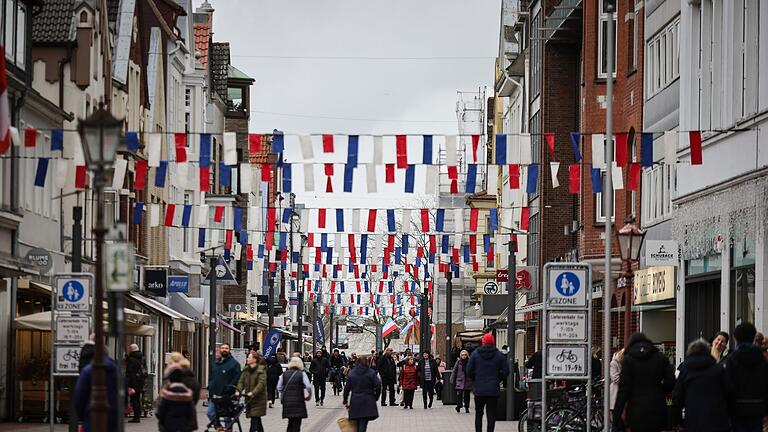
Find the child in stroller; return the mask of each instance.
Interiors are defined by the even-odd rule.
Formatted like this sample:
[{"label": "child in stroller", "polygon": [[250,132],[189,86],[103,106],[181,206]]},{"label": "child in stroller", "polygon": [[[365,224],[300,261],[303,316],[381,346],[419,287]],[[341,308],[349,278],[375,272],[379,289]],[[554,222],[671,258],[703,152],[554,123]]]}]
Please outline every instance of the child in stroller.
[{"label": "child in stroller", "polygon": [[246,403],[241,400],[241,396],[238,394],[235,386],[229,385],[225,390],[224,394],[220,396],[214,395],[211,400],[215,407],[216,413],[216,418],[207,425],[205,430],[225,431],[229,432],[233,430],[235,423],[238,427],[238,431],[242,432],[242,427],[238,419],[245,409]]}]

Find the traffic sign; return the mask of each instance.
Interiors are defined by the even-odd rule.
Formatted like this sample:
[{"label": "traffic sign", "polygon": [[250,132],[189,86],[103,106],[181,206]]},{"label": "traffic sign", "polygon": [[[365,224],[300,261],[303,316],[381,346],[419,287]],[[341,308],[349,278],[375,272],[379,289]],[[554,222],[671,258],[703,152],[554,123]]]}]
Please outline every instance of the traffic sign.
[{"label": "traffic sign", "polygon": [[555,308],[583,308],[587,306],[587,294],[590,289],[587,278],[587,272],[586,268],[574,266],[553,266],[548,268],[548,285],[547,289],[548,293],[548,306]]},{"label": "traffic sign", "polygon": [[587,345],[581,344],[579,345],[551,345],[547,346],[547,376],[556,377],[565,377],[569,376],[578,377],[588,376],[587,353]]},{"label": "traffic sign", "polygon": [[59,345],[54,347],[55,349],[55,356],[54,371],[58,374],[77,374],[78,370],[80,353],[80,347],[77,345]]},{"label": "traffic sign", "polygon": [[90,308],[91,278],[85,276],[61,276],[57,278],[56,307],[56,311],[83,312],[88,312]]},{"label": "traffic sign", "polygon": [[585,342],[587,338],[587,312],[583,311],[556,311],[552,310],[547,312],[547,319],[548,325],[547,336],[550,341],[571,342]]},{"label": "traffic sign", "polygon": [[55,320],[56,330],[55,334],[56,336],[55,343],[81,343],[88,340],[90,329],[90,321],[88,316],[74,316],[72,317],[59,317]]},{"label": "traffic sign", "polygon": [[109,243],[105,245],[106,266],[106,287],[107,291],[118,292],[125,292],[130,291],[133,287],[134,253],[132,244],[127,242],[116,242],[114,243]]}]

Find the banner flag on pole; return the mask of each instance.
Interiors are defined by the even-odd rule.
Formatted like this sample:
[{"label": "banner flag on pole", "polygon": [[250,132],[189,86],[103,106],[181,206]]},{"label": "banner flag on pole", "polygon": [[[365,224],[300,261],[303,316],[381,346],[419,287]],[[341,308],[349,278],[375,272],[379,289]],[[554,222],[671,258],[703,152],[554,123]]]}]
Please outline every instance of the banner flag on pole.
[{"label": "banner flag on pole", "polygon": [[331,134],[323,134],[322,136],[322,140],[323,152],[326,153],[334,153],[334,136]]},{"label": "banner flag on pole", "polygon": [[653,147],[654,144],[653,133],[647,133],[643,132],[645,133],[641,133],[641,159],[642,167],[652,167],[653,165],[654,154]]},{"label": "banner flag on pole", "polygon": [[602,169],[593,167],[591,169],[591,174],[592,192],[596,194],[602,192],[603,188],[602,173]]},{"label": "banner flag on pole", "polygon": [[627,165],[628,155],[628,133],[621,133],[615,133],[615,159],[616,163],[619,167],[623,167]]},{"label": "banner flag on pole", "polygon": [[582,156],[580,150],[580,146],[581,134],[578,132],[570,132],[570,138],[571,144],[575,159],[576,162],[580,162],[582,160]]},{"label": "banner flag on pole", "polygon": [[406,135],[396,135],[396,161],[398,169],[404,169],[408,167],[407,148],[407,139]]},{"label": "banner flag on pole", "polygon": [[550,132],[548,133],[544,133],[545,138],[547,143],[550,155],[550,157],[553,161],[555,158],[555,134]]},{"label": "banner flag on pole", "polygon": [[356,168],[358,164],[358,159],[359,135],[349,135],[348,138],[347,161],[347,165],[353,168]]},{"label": "banner flag on pole", "polygon": [[433,157],[433,135],[423,135],[423,144],[422,163],[425,165],[432,165]]},{"label": "banner flag on pole", "polygon": [[576,194],[580,193],[580,164],[569,164],[569,190],[571,194]]},{"label": "banner flag on pole", "polygon": [[556,162],[552,161],[554,162],[550,162],[550,166],[552,185],[553,189],[559,187],[559,183],[558,174],[559,170],[560,162]]},{"label": "banner flag on pole", "polygon": [[495,163],[498,165],[503,165],[507,164],[507,135],[503,134],[496,134],[495,151]]}]

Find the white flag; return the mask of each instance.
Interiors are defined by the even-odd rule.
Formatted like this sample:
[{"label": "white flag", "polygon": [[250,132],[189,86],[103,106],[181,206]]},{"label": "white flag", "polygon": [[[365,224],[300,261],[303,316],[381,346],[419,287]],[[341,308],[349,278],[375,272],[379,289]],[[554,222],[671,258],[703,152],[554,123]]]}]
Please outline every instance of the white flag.
[{"label": "white flag", "polygon": [[246,194],[250,194],[252,190],[252,180],[253,176],[252,169],[252,165],[249,163],[240,163],[240,193]]},{"label": "white flag", "polygon": [[309,222],[310,214],[309,209],[304,208],[300,210],[301,232],[304,233],[308,233],[309,231]]},{"label": "white flag", "polygon": [[425,184],[425,194],[430,195],[434,195],[436,192],[436,186],[438,178],[437,167],[433,165],[425,165],[425,176],[426,176],[424,184]]},{"label": "white flag", "polygon": [[455,232],[464,232],[465,229],[464,216],[463,208],[457,208],[453,210],[454,212],[454,218]]},{"label": "white flag", "polygon": [[311,164],[304,164],[304,186],[305,192],[314,192],[314,165],[310,163]]},{"label": "white flag", "polygon": [[368,193],[377,193],[377,186],[376,165],[374,164],[365,164],[366,173],[366,177],[367,189]]},{"label": "white flag", "polygon": [[451,166],[457,166],[457,138],[454,134],[445,136],[446,160],[446,165]]},{"label": "white flag", "polygon": [[[15,147],[21,147],[22,144],[20,134],[18,128],[11,126],[9,128],[12,142]],[[79,138],[79,133],[78,136]]]},{"label": "white flag", "polygon": [[556,162],[552,161],[551,163],[550,161],[550,166],[552,182],[552,187],[555,188],[559,187],[559,183],[558,174],[559,170],[560,162]]},{"label": "white flag", "polygon": [[360,232],[360,209],[356,208],[352,210],[352,224],[351,228],[353,233],[357,233]]},{"label": "white flag", "polygon": [[54,182],[55,188],[60,189],[64,188],[67,183],[70,161],[62,159],[58,159],[55,161],[56,167]]},{"label": "white flag", "polygon": [[162,138],[161,134],[157,133],[150,133],[148,137],[147,143],[147,147],[148,167],[159,167],[160,163],[162,146]]},{"label": "white flag", "polygon": [[615,160],[612,164],[612,184],[614,190],[620,190],[624,188],[623,179],[623,172],[622,167],[618,166]]},{"label": "white flag", "polygon": [[487,183],[486,192],[491,195],[496,195],[498,192],[498,171],[499,167],[496,165],[488,165]]},{"label": "white flag", "polygon": [[206,204],[202,204],[197,207],[198,210],[197,213],[196,227],[201,228],[206,228],[208,223],[209,211],[209,206]]},{"label": "white flag", "polygon": [[382,136],[373,136],[373,142],[374,146],[373,149],[374,153],[373,154],[373,165],[381,165],[383,162],[383,141]]},{"label": "white flag", "polygon": [[299,137],[301,148],[302,156],[305,161],[309,160],[314,158],[312,141],[310,136],[303,135]]},{"label": "white flag", "polygon": [[150,227],[155,227],[159,226],[160,222],[160,205],[155,203],[151,204],[150,205]]},{"label": "white flag", "polygon": [[520,134],[518,140],[519,163],[524,165],[528,165],[532,163],[532,158],[531,135],[529,134]]},{"label": "white flag", "polygon": [[128,163],[128,161],[121,157],[120,157],[115,160],[114,165],[114,169],[112,183],[112,188],[118,190],[122,189],[124,181]]},{"label": "white flag", "polygon": [[663,143],[665,154],[665,164],[672,165],[676,163],[677,155],[677,148],[678,140],[677,136],[678,132],[676,131],[665,131],[663,137]]},{"label": "white flag", "polygon": [[605,136],[602,134],[591,134],[592,156],[592,167],[602,169],[606,168],[605,151]]},{"label": "white flag", "polygon": [[403,209],[402,212],[401,231],[404,233],[410,233],[411,231],[411,209]]},{"label": "white flag", "polygon": [[237,164],[236,137],[236,133],[232,132],[224,132],[223,135],[223,157],[225,165],[229,166],[233,166]]}]

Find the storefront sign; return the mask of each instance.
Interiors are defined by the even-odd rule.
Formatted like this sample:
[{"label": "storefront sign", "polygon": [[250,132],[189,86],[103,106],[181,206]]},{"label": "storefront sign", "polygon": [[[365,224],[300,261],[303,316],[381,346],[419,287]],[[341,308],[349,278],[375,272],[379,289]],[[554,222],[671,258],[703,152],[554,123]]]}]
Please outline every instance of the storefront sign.
[{"label": "storefront sign", "polygon": [[645,262],[647,266],[677,266],[679,258],[678,249],[678,242],[671,240],[647,240],[645,250]]},{"label": "storefront sign", "polygon": [[229,312],[244,313],[248,312],[247,311],[247,305],[243,304],[228,304],[228,308]]},{"label": "storefront sign", "polygon": [[[519,290],[524,290],[529,291],[536,290],[537,286],[537,266],[517,266],[516,269],[517,277],[516,288]],[[501,269],[496,271],[496,282],[508,282],[509,278],[508,271],[507,269]]]},{"label": "storefront sign", "polygon": [[642,304],[675,298],[675,267],[669,266],[662,266],[660,267],[652,267],[634,272],[634,304]]},{"label": "storefront sign", "polygon": [[583,376],[587,374],[587,345],[556,345],[547,347],[547,376]]},{"label": "storefront sign", "polygon": [[57,294],[56,311],[89,312],[90,308],[91,279],[87,277],[62,277],[57,278]]},{"label": "storefront sign", "polygon": [[269,311],[269,296],[267,295],[258,295],[256,296],[257,308],[257,312],[262,313],[268,313]]},{"label": "storefront sign", "polygon": [[557,342],[582,342],[586,341],[587,313],[582,311],[567,312],[563,311],[548,311],[548,331],[547,336],[550,341]]},{"label": "storefront sign", "polygon": [[59,317],[55,320],[56,330],[56,343],[81,343],[89,339],[90,325],[89,319],[86,315],[81,317]]},{"label": "storefront sign", "polygon": [[498,294],[498,286],[495,282],[489,281],[484,286],[483,290],[484,294],[492,295],[494,294]]},{"label": "storefront sign", "polygon": [[167,282],[168,284],[167,268],[144,268],[144,289],[149,294],[158,297],[165,297],[167,294]]},{"label": "storefront sign", "polygon": [[55,358],[54,371],[58,374],[78,373],[78,368],[80,351],[80,347],[76,345],[69,345],[65,346],[55,346]]},{"label": "storefront sign", "polygon": [[183,293],[189,293],[189,276],[168,276],[167,281],[168,292]]},{"label": "storefront sign", "polygon": [[46,274],[52,267],[53,263],[52,258],[50,252],[45,249],[39,248],[33,248],[28,251],[25,257],[26,260],[29,264],[37,269],[41,275]]}]

